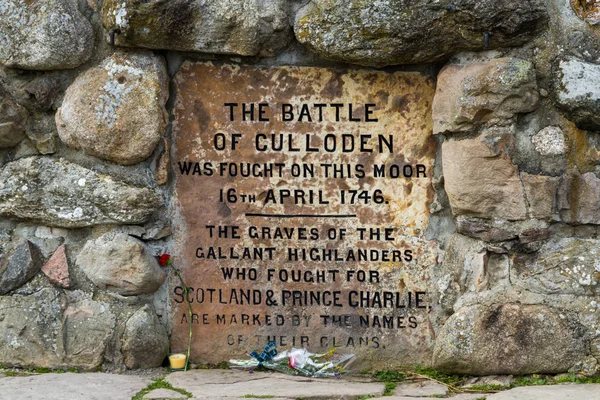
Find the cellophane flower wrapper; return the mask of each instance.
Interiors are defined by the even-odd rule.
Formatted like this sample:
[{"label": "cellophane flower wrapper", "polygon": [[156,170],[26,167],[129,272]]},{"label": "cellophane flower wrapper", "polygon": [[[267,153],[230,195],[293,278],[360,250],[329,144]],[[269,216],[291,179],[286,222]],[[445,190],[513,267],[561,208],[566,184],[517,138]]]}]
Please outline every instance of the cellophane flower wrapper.
[{"label": "cellophane flower wrapper", "polygon": [[292,375],[301,375],[309,377],[321,378],[338,377],[343,373],[345,366],[349,365],[350,361],[354,358],[354,354],[336,354],[332,352],[321,354],[313,354],[304,349],[291,348],[293,349],[279,353],[270,360],[261,363],[257,359],[237,360],[230,360],[231,366],[235,368],[253,369],[262,366],[268,369]]}]

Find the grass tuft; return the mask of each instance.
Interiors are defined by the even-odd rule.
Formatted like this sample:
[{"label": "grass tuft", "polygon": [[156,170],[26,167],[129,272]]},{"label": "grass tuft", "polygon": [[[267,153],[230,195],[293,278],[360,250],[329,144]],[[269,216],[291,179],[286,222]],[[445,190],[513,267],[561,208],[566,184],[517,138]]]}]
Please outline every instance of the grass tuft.
[{"label": "grass tuft", "polygon": [[153,390],[162,388],[172,390],[180,393],[188,398],[192,398],[192,394],[183,389],[173,387],[171,384],[164,380],[164,378],[160,378],[153,381],[145,388],[132,397],[132,400],[142,400],[144,396]]}]

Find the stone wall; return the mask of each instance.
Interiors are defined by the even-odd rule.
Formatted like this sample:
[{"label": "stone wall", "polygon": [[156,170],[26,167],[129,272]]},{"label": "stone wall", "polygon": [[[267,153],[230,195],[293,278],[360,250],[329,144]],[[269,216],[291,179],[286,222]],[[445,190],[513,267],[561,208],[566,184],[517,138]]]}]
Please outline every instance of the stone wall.
[{"label": "stone wall", "polygon": [[438,264],[429,270],[427,285],[435,300],[429,321],[433,339],[417,357],[435,368],[456,373],[479,374],[557,373],[584,369],[593,375],[600,352],[600,324],[597,289],[600,279],[600,3],[575,0],[463,0],[434,2],[394,0],[229,0],[225,1],[155,0],[5,0],[0,6],[0,226],[0,364],[9,366],[119,370],[160,366],[169,349],[168,276],[155,257],[172,249],[171,233],[175,202],[172,196],[174,176],[170,163],[174,96],[172,81],[184,60],[263,66],[295,65],[349,69],[383,68],[387,71],[415,71],[438,76],[432,110],[434,135],[437,139],[436,173],[427,236],[439,244]]}]

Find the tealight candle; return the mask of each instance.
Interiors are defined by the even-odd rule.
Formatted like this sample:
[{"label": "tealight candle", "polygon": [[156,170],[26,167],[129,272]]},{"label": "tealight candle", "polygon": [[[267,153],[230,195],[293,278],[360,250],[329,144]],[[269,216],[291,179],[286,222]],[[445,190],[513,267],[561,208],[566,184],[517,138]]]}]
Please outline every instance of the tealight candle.
[{"label": "tealight candle", "polygon": [[187,358],[185,354],[173,354],[169,356],[169,358],[170,364],[172,369],[183,369],[185,368],[186,360]]}]

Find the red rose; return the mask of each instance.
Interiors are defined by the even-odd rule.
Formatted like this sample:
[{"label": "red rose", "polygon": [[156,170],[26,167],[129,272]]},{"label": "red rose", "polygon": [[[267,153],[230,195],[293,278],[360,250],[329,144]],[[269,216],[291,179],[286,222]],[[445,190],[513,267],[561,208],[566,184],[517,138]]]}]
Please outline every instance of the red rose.
[{"label": "red rose", "polygon": [[169,254],[163,254],[159,256],[159,265],[163,267],[169,264],[169,261],[171,257]]}]

